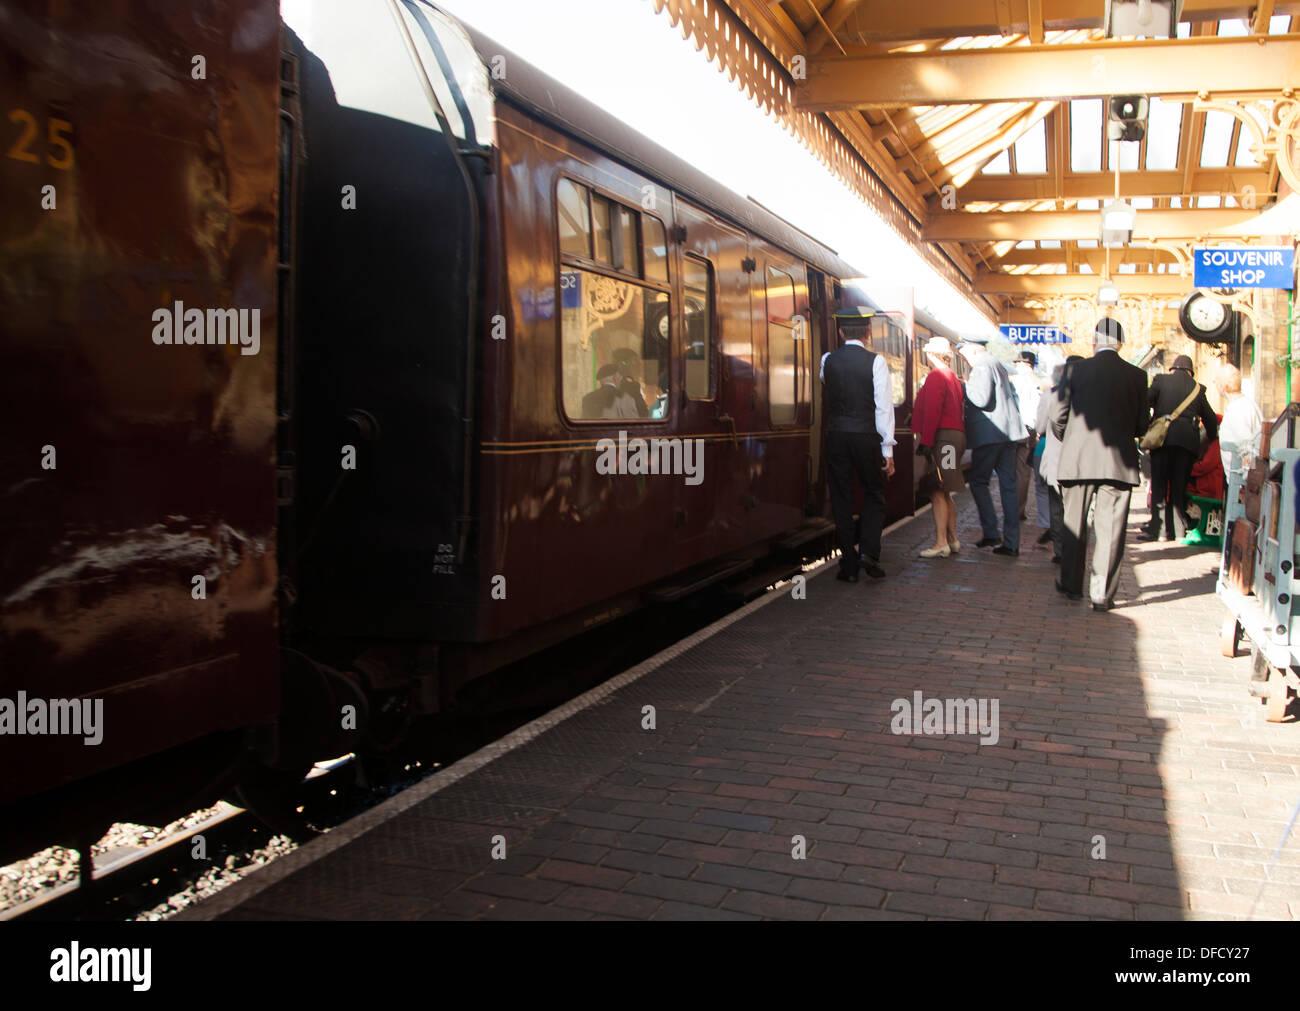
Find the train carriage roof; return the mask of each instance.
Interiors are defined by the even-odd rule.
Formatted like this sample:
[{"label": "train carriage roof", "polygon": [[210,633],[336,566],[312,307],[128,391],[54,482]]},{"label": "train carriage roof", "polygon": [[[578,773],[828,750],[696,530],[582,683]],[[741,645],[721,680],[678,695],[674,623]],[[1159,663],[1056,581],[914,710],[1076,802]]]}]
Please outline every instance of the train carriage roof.
[{"label": "train carriage roof", "polygon": [[797,256],[837,279],[860,278],[864,275],[839,257],[835,252],[756,203],[732,192],[665,148],[659,146],[589,100],[544,73],[463,22],[459,22],[487,67],[495,58],[504,56],[509,70],[505,79],[490,81],[496,98],[509,102],[602,151],[648,177]]},{"label": "train carriage roof", "polygon": [[916,323],[928,329],[932,334],[945,337],[955,343],[962,339],[959,333],[941,322],[934,317],[920,309],[916,309],[914,315]]}]

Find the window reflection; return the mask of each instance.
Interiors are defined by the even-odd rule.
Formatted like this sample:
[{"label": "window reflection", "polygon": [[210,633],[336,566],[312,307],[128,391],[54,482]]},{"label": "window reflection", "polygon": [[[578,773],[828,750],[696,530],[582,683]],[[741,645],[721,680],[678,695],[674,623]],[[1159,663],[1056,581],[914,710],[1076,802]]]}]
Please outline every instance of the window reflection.
[{"label": "window reflection", "polygon": [[684,259],[683,269],[685,330],[686,395],[693,399],[709,399],[713,394],[712,386],[713,276],[712,265],[706,260],[689,256]]},{"label": "window reflection", "polygon": [[630,420],[663,418],[666,414],[670,361],[668,322],[669,295],[632,282],[578,269],[563,270],[563,289],[569,292],[562,314],[562,382],[565,413],[574,420]]},{"label": "window reflection", "polygon": [[768,357],[770,419],[775,424],[789,424],[796,420],[799,385],[800,349],[807,342],[796,340],[794,321],[794,287],[792,278],[782,271],[769,267],[767,271]]}]

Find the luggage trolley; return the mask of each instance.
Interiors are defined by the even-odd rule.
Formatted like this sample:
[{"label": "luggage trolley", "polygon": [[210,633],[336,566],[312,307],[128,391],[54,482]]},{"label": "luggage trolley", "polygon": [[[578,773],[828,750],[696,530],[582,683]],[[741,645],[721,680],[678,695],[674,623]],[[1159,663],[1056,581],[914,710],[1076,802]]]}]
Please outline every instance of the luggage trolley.
[{"label": "luggage trolley", "polygon": [[1261,459],[1247,472],[1234,454],[1225,504],[1225,527],[1216,592],[1231,613],[1221,632],[1222,654],[1235,657],[1243,635],[1250,640],[1255,683],[1267,681],[1263,691],[1269,722],[1282,722],[1292,693],[1300,688],[1300,606],[1295,601],[1297,552],[1296,471],[1300,450],[1296,448],[1295,418],[1300,417],[1300,403],[1292,403],[1276,420],[1263,424],[1261,435]]}]

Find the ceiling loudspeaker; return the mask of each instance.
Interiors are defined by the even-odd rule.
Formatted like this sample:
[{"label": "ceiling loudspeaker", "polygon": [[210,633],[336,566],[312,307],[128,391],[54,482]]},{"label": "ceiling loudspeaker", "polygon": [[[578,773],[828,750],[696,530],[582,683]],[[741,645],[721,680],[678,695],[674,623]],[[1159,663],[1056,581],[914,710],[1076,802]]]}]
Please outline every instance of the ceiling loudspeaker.
[{"label": "ceiling loudspeaker", "polygon": [[1108,138],[1113,141],[1141,141],[1145,134],[1145,124],[1148,116],[1149,106],[1148,97],[1141,95],[1117,95],[1110,97],[1108,105]]}]

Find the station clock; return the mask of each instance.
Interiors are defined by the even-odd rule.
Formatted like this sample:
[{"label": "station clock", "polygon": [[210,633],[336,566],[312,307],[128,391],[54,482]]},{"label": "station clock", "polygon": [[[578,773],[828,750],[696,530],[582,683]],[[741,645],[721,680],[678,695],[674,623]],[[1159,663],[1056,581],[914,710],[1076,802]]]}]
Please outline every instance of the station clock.
[{"label": "station clock", "polygon": [[1224,304],[1197,290],[1192,292],[1183,300],[1179,313],[1179,321],[1186,334],[1195,341],[1209,344],[1220,343],[1226,340],[1232,328],[1234,313]]}]

